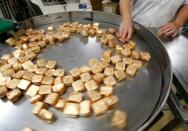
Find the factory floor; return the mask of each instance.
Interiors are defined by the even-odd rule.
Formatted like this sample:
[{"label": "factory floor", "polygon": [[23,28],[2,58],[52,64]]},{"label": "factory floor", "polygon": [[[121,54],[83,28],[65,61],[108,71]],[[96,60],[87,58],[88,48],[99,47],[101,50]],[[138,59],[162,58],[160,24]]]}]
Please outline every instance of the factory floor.
[{"label": "factory floor", "polygon": [[[164,110],[162,110],[164,114],[162,118],[147,131],[158,131],[173,119],[174,117],[170,109],[167,104],[166,104],[163,109]],[[188,131],[188,125],[182,125],[184,124],[180,125],[176,128],[171,131]],[[175,93],[176,91],[174,84],[173,86],[172,84],[172,89]],[[181,103],[186,104],[188,104],[184,102],[186,101],[181,100]]]},{"label": "factory floor", "polygon": [[[170,121],[174,118],[174,117],[171,111],[169,110],[165,110],[167,109],[163,110],[164,115],[155,125],[151,127],[148,131],[158,131],[163,127]],[[176,128],[171,131],[188,131],[188,126],[186,125],[181,125]]]}]

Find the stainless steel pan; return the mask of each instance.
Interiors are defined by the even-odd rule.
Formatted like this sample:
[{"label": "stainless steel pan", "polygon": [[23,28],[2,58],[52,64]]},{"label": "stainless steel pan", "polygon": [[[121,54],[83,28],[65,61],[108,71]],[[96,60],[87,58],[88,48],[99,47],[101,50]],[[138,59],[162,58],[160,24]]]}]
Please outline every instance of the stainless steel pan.
[{"label": "stainless steel pan", "polygon": [[[120,100],[117,108],[126,111],[128,115],[128,127],[122,130],[130,131],[139,130],[144,130],[154,119],[161,110],[165,103],[169,94],[172,77],[172,73],[171,62],[165,49],[161,43],[149,30],[134,22],[134,27],[135,31],[133,37],[137,44],[138,49],[150,52],[152,57],[151,61],[137,74],[135,78],[126,80],[117,85],[115,92]],[[110,112],[103,116],[97,118],[93,116],[89,118],[69,118],[63,115],[63,113],[55,111],[58,121],[50,125],[44,123],[31,114],[32,106],[25,96],[22,100],[14,105],[9,102],[0,101],[0,131],[20,131],[23,127],[28,126],[33,128],[37,131],[114,131],[118,130],[111,127],[111,117],[112,113]],[[86,64],[88,60],[94,57],[99,58],[103,50],[98,43],[95,38],[85,38],[75,34],[71,39],[62,44],[50,45],[42,51],[38,57],[43,57],[47,59],[52,59],[57,61],[59,66],[67,70],[76,66],[80,66]],[[24,26],[28,28],[31,27],[38,29],[46,29],[50,25],[57,26],[65,22],[76,22],[87,23],[100,22],[102,28],[113,27],[118,29],[120,22],[120,16],[101,12],[66,12],[64,13],[59,13],[34,17],[25,21]],[[0,46],[0,51],[1,55],[6,52],[11,52],[11,48],[2,43]]]}]

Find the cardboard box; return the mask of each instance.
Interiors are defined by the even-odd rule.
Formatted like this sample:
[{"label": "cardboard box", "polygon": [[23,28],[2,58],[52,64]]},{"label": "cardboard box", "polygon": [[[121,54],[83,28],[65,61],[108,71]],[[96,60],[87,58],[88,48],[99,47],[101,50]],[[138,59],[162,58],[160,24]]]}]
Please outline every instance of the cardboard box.
[{"label": "cardboard box", "polygon": [[101,11],[102,9],[102,1],[100,0],[90,0],[90,2],[92,6],[92,10],[95,11]]},{"label": "cardboard box", "polygon": [[119,3],[114,2],[110,2],[108,3],[103,3],[102,6],[102,11],[108,12],[111,13],[119,14]]}]

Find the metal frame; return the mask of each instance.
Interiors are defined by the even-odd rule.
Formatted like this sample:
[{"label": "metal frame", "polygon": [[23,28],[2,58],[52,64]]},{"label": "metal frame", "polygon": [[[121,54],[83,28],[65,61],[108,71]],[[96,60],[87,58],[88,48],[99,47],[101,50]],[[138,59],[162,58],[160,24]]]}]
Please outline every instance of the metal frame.
[{"label": "metal frame", "polygon": [[[16,17],[15,13],[11,5],[9,0],[0,0],[0,8],[5,18],[10,19],[15,19]],[[13,3],[11,4],[15,4],[15,1],[14,0],[10,1]]]},{"label": "metal frame", "polygon": [[[175,93],[172,91],[171,90],[170,95],[167,102],[175,118],[172,120],[160,130],[163,131],[169,131],[173,129],[182,123],[184,124],[188,124],[188,111],[185,110],[179,100]],[[174,74],[173,81],[173,83],[177,89],[177,91],[180,91],[180,93],[186,102],[187,102],[188,99],[185,98],[184,94],[186,94],[186,92],[182,92],[182,90],[181,90],[183,87],[180,82],[176,76],[176,74]]]},{"label": "metal frame", "polygon": [[[168,131],[174,128],[180,124],[182,123],[187,124],[188,116],[188,112],[180,102],[181,98],[182,99],[188,103],[188,96],[187,79],[187,58],[186,60],[187,52],[187,46],[185,46],[188,40],[187,28],[187,24],[179,33],[180,33],[179,36],[173,40],[166,40],[162,39],[162,41],[165,46],[167,50],[170,54],[170,57],[173,62],[173,69],[174,67],[173,73],[174,71],[173,83],[175,86],[177,91],[175,94],[172,90],[169,97],[169,98],[167,102],[169,105],[175,118],[170,122],[163,128],[160,130],[166,131],[164,130]],[[159,30],[158,26],[157,28],[151,28],[151,31],[155,33],[157,36],[157,31]],[[177,58],[182,61],[180,62],[182,63],[175,63],[176,61],[176,57]]]},{"label": "metal frame", "polygon": [[188,89],[186,84],[179,74],[179,72],[178,74],[175,68],[174,70],[174,77],[173,82],[176,86],[177,89],[180,93],[187,103],[188,103]]}]

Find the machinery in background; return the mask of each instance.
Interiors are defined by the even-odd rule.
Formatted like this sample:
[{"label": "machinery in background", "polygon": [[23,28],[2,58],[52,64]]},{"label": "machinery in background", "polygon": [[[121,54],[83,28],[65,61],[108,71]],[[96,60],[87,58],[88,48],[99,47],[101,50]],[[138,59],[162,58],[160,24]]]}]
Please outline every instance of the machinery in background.
[{"label": "machinery in background", "polygon": [[45,6],[52,5],[66,4],[66,1],[64,0],[42,0],[42,1]]},{"label": "machinery in background", "polygon": [[22,21],[26,19],[34,16],[41,15],[43,14],[41,10],[37,5],[33,3],[29,0],[0,0],[0,9],[2,13],[4,18],[0,18],[0,41],[3,41],[10,36],[14,35],[14,31],[18,30],[20,27]]},{"label": "machinery in background", "polygon": [[0,8],[4,17],[4,18],[17,21],[21,21],[28,18],[39,15],[42,15],[43,14],[41,10],[38,5],[35,4],[29,0],[0,0]]},{"label": "machinery in background", "polygon": [[30,0],[34,3],[39,6],[43,13],[44,14],[49,14],[61,12],[72,11],[91,11],[92,9],[90,2],[92,0],[64,0],[64,2],[61,0]]},{"label": "machinery in background", "polygon": [[[80,11],[81,10],[91,10],[90,0],[0,0],[0,11],[2,12],[3,16],[3,18],[0,18],[0,40],[2,40],[6,38],[7,34],[14,35],[13,32],[14,31],[18,29],[19,29],[19,25],[21,25],[21,22],[26,19],[31,17],[45,14],[49,14],[57,12],[62,12],[74,10]],[[46,5],[45,6],[45,1],[48,4]],[[58,3],[57,5],[54,3]]]}]

